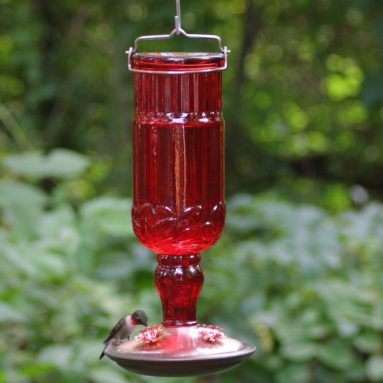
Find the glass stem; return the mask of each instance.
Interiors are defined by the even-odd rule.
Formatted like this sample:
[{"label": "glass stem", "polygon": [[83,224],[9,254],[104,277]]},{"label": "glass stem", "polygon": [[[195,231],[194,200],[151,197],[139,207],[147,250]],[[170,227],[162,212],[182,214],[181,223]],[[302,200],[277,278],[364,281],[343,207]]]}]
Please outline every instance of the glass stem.
[{"label": "glass stem", "polygon": [[199,264],[201,259],[200,255],[157,255],[158,265],[155,274],[155,283],[161,299],[163,308],[163,324],[166,326],[179,326],[192,325],[196,324],[196,307],[200,292],[204,282],[204,275],[202,269]]}]

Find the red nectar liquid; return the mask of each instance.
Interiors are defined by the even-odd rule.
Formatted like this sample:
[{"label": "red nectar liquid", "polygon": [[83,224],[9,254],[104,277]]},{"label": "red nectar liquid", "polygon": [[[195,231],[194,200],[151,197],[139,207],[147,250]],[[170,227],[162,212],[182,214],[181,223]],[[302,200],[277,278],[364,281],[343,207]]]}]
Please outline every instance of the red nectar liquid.
[{"label": "red nectar liquid", "polygon": [[[224,123],[221,111],[222,103],[222,73],[217,71],[206,73],[163,74],[153,73],[135,73],[135,97],[136,101],[134,131],[134,191],[133,226],[138,239],[147,247],[158,254],[175,255],[190,255],[197,254],[211,247],[219,238],[224,227],[225,215],[224,192]],[[136,54],[133,63],[136,68],[150,70],[187,71],[214,68],[220,65],[221,55],[202,55],[190,57],[186,54],[140,54]]]}]

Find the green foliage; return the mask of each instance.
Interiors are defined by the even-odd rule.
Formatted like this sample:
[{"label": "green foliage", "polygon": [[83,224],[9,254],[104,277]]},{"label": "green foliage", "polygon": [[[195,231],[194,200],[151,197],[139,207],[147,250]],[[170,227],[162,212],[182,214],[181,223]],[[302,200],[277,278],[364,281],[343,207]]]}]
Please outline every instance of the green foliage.
[{"label": "green foliage", "polygon": [[[148,303],[148,299],[141,295],[155,294],[153,290],[141,292],[139,281],[129,280],[129,289],[119,291],[118,281],[110,268],[108,277],[100,272],[115,258],[124,257],[126,268],[134,267],[135,262],[140,263],[132,249],[132,235],[129,200],[109,197],[95,199],[84,203],[78,211],[64,202],[52,206],[53,198],[34,186],[18,181],[3,180],[0,185],[1,201],[0,298],[0,324],[2,337],[0,345],[2,379],[6,382],[46,382],[54,380],[65,382],[69,381],[84,382],[142,382],[147,380],[127,375],[107,362],[101,364],[98,360],[103,338],[113,322],[129,309]],[[21,164],[29,154],[5,158],[6,163]],[[6,167],[20,175],[18,167]],[[39,174],[40,168],[36,165],[33,175]],[[75,163],[68,160],[67,170]],[[64,174],[63,168],[55,176]],[[120,275],[121,279],[126,278],[127,274]],[[71,175],[78,174],[77,168]]]},{"label": "green foliage", "polygon": [[[227,333],[257,345],[257,355],[235,370],[215,378],[218,383],[241,381],[254,383],[315,382],[379,382],[382,378],[383,291],[381,250],[383,246],[383,205],[368,204],[361,210],[332,215],[316,207],[286,202],[276,197],[241,194],[228,200],[228,219],[225,234],[219,243],[202,258],[207,279],[199,305],[200,321],[224,326]],[[0,294],[0,367],[0,382],[88,382],[155,382],[159,380],[128,374],[109,361],[98,361],[103,338],[117,318],[133,308],[141,307],[148,311],[152,325],[160,321],[160,304],[152,281],[156,258],[138,244],[133,235],[130,219],[130,199],[106,196],[80,202],[75,208],[64,198],[57,200],[56,196],[69,180],[58,181],[55,193],[48,194],[32,183],[34,177],[27,176],[29,183],[13,180],[16,175],[10,172],[0,184],[1,205]],[[5,157],[19,163],[28,155]],[[186,378],[173,381],[182,383],[206,381]]]},{"label": "green foliage", "polygon": [[[341,2],[297,0],[196,0],[182,3],[184,27],[189,31],[219,33],[231,50],[230,66],[224,77],[228,190],[233,196],[229,200],[227,226],[222,240],[203,258],[207,278],[199,306],[201,321],[223,325],[228,333],[258,345],[257,356],[233,372],[212,379],[180,379],[173,382],[326,383],[366,383],[383,381],[382,365],[383,307],[382,261],[383,205],[369,202],[369,196],[382,198],[383,49],[383,3],[371,0]],[[156,258],[136,242],[130,220],[131,199],[119,197],[117,191],[131,190],[131,138],[125,129],[133,123],[132,81],[123,53],[138,35],[168,32],[173,25],[174,3],[149,0],[123,2],[95,0],[88,4],[75,0],[52,1],[0,0],[0,153],[4,177],[0,184],[0,383],[92,382],[159,382],[154,379],[127,374],[111,363],[97,361],[103,337],[115,320],[132,307],[143,307],[149,312],[152,324],[161,321],[160,306],[152,281]],[[141,49],[213,49],[179,40]]]},{"label": "green foliage", "polygon": [[4,165],[6,169],[16,175],[26,177],[37,179],[42,179],[50,177],[64,178],[72,178],[82,174],[89,164],[89,162],[86,157],[77,153],[68,150],[60,149],[55,149],[45,156],[39,152],[29,152],[17,155],[8,155],[4,160]]},{"label": "green foliage", "polygon": [[[343,197],[349,204],[348,187],[362,184],[371,194],[381,196],[382,140],[383,102],[382,49],[383,2],[371,0],[334,1],[278,0],[195,0],[182,3],[184,27],[191,32],[210,32],[220,34],[231,50],[229,70],[224,75],[225,113],[227,136],[227,171],[229,192],[264,190],[285,188],[299,199],[317,201],[316,194],[301,191],[301,180],[313,184],[312,189],[321,181],[319,195],[326,194],[327,188],[344,187]],[[125,133],[133,118],[132,79],[127,70],[125,52],[138,35],[169,32],[173,27],[174,1],[135,0],[124,3],[96,0],[89,4],[74,0],[59,1],[0,1],[0,121],[3,131],[0,135],[0,146],[29,150],[35,147],[45,150],[62,147],[98,154],[112,163],[102,185],[103,190],[117,186],[130,190],[130,171],[125,165],[131,161],[131,136]],[[162,43],[140,45],[141,50],[216,50],[214,46],[174,39]],[[20,171],[28,173],[29,166]],[[28,157],[33,164],[36,159]]]},{"label": "green foliage", "polygon": [[[246,368],[253,372],[254,382],[366,382],[381,381],[381,360],[383,325],[383,285],[381,276],[383,267],[381,252],[383,245],[383,205],[372,204],[359,211],[332,216],[322,210],[311,206],[295,205],[275,199],[238,195],[229,201],[228,221],[225,236],[206,258],[209,269],[204,314],[236,334],[240,328],[244,338],[258,345],[258,357],[247,363]],[[243,371],[234,371],[225,378],[227,382],[242,379]],[[238,323],[238,318],[246,318],[245,322]]]}]

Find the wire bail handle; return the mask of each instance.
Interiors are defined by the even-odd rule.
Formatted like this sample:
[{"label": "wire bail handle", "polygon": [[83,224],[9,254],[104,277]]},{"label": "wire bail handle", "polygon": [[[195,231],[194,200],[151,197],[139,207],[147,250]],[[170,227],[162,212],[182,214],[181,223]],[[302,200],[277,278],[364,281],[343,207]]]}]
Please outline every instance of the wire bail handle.
[{"label": "wire bail handle", "polygon": [[[221,38],[217,35],[207,34],[190,34],[185,31],[182,27],[181,10],[180,0],[176,0],[175,28],[168,34],[151,35],[141,36],[135,39],[134,46],[129,49],[126,53],[128,56],[128,69],[135,72],[146,73],[161,73],[161,71],[155,71],[155,72],[144,70],[139,70],[132,67],[131,63],[132,55],[137,52],[139,42],[144,41],[163,40],[170,39],[174,36],[178,36],[182,35],[190,39],[197,39],[214,40],[218,43],[219,49],[224,55],[224,65],[221,67],[212,69],[204,70],[196,70],[195,73],[203,72],[218,71],[222,71],[228,68],[228,55],[230,52],[226,46],[223,47]],[[182,74],[184,72],[177,71],[176,73]],[[172,72],[166,71],[162,73],[170,73]],[[188,71],[186,73],[192,73],[194,72]]]}]

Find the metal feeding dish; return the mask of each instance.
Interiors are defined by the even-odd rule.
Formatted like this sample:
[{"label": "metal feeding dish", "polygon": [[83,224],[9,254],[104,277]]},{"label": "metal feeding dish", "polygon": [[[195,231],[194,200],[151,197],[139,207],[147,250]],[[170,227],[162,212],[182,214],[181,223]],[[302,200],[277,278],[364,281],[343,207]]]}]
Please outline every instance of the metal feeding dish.
[{"label": "metal feeding dish", "polygon": [[225,336],[218,327],[197,325],[189,327],[170,327],[158,326],[141,331],[135,339],[126,341],[118,345],[109,345],[105,351],[106,355],[122,367],[132,372],[145,375],[168,377],[197,376],[215,374],[227,371],[236,366],[255,352],[255,347]]}]

